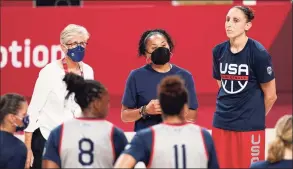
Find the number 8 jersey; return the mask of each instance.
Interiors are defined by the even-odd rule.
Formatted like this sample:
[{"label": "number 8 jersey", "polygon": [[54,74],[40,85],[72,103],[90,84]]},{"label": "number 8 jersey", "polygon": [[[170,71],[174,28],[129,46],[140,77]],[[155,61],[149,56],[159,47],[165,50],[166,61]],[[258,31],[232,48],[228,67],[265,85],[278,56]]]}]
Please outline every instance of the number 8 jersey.
[{"label": "number 8 jersey", "polygon": [[154,126],[148,129],[144,129],[140,131],[135,135],[130,144],[125,147],[125,151],[123,153],[131,155],[137,162],[141,161],[145,163],[148,168],[184,168],[219,168],[215,151],[212,138],[208,131],[194,124],[189,123],[174,125],[163,123]]},{"label": "number 8 jersey", "polygon": [[116,160],[124,149],[127,143],[127,140],[125,136],[123,131],[116,127],[111,123],[105,120],[90,119],[84,118],[80,118],[76,119],[73,119],[64,123],[53,130],[50,135],[46,143],[44,151],[43,160],[49,160],[55,162],[59,167],[64,168],[112,168]]}]

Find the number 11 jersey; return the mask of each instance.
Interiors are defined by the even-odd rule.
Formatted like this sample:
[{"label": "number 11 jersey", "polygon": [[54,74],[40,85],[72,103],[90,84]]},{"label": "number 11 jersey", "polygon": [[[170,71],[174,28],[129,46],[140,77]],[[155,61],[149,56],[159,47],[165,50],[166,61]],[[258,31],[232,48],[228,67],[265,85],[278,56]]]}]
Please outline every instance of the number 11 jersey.
[{"label": "number 11 jersey", "polygon": [[137,162],[141,161],[145,163],[148,168],[190,168],[219,168],[216,154],[211,135],[208,131],[194,124],[188,123],[176,125],[163,123],[154,126],[148,129],[141,130],[135,135],[130,144],[125,147],[125,151],[123,153],[131,155]]}]

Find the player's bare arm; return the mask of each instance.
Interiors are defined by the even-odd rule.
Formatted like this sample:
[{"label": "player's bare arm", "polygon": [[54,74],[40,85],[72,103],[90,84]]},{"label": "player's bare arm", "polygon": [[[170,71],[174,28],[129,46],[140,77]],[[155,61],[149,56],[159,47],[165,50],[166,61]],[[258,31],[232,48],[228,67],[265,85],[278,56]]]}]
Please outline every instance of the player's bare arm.
[{"label": "player's bare arm", "polygon": [[134,168],[135,164],[136,166],[136,161],[131,155],[127,154],[122,154],[118,159],[115,164],[114,167],[115,168]]},{"label": "player's bare arm", "polygon": [[221,81],[219,80],[217,80],[217,85],[218,83],[219,88],[221,88]]},{"label": "player's bare arm", "polygon": [[32,132],[25,132],[25,144],[27,148],[27,158],[25,166],[25,168],[30,168],[33,158],[33,155],[31,147],[32,137]]},{"label": "player's bare arm", "polygon": [[270,82],[264,83],[261,84],[262,91],[264,92],[264,98],[266,114],[266,116],[271,109],[273,105],[277,99],[276,88],[275,79],[271,80]]},{"label": "player's bare arm", "polygon": [[48,160],[43,160],[42,165],[43,168],[56,168],[54,169],[59,168],[60,168],[55,162]]}]

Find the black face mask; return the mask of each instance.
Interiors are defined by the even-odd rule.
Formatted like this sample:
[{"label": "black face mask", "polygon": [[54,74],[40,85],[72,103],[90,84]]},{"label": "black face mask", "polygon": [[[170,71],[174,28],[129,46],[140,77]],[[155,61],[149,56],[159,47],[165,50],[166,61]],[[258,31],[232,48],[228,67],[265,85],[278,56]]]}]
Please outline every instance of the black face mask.
[{"label": "black face mask", "polygon": [[151,59],[154,64],[159,65],[163,65],[170,61],[170,56],[171,54],[169,49],[164,47],[160,47],[156,49],[151,53]]}]

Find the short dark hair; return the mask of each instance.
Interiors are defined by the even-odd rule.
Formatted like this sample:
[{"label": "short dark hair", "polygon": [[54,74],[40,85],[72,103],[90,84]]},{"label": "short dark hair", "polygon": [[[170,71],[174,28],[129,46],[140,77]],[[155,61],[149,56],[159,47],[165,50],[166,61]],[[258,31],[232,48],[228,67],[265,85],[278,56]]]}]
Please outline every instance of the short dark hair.
[{"label": "short dark hair", "polygon": [[146,42],[152,33],[153,34],[160,34],[164,36],[165,37],[170,48],[170,51],[171,53],[174,47],[174,44],[172,39],[171,37],[165,30],[161,29],[154,29],[152,30],[148,30],[144,32],[141,36],[140,41],[139,39],[138,52],[138,56],[142,56],[145,55],[146,49]]},{"label": "short dark hair", "polygon": [[246,17],[248,22],[251,22],[254,18],[255,17],[253,9],[246,6],[235,6],[235,8],[239,9],[244,13]]},{"label": "short dark hair", "polygon": [[68,94],[66,95],[66,99],[73,93],[75,93],[75,99],[76,103],[80,106],[82,110],[88,108],[89,104],[95,99],[100,99],[102,94],[107,91],[105,87],[99,82],[94,80],[86,80],[81,76],[77,75],[73,73],[67,73],[63,79],[67,86]]},{"label": "short dark hair", "polygon": [[175,115],[179,115],[182,110],[184,106],[184,104],[188,103],[188,94],[187,89],[186,89],[184,80],[179,76],[177,75],[172,75],[168,76],[163,79],[162,80],[158,86],[158,95],[161,108],[163,112],[163,115],[173,116]]},{"label": "short dark hair", "polygon": [[11,114],[12,114],[16,115],[21,107],[21,103],[26,101],[25,97],[19,94],[13,93],[9,93],[0,97],[0,124],[2,124],[4,119],[6,115]]}]

